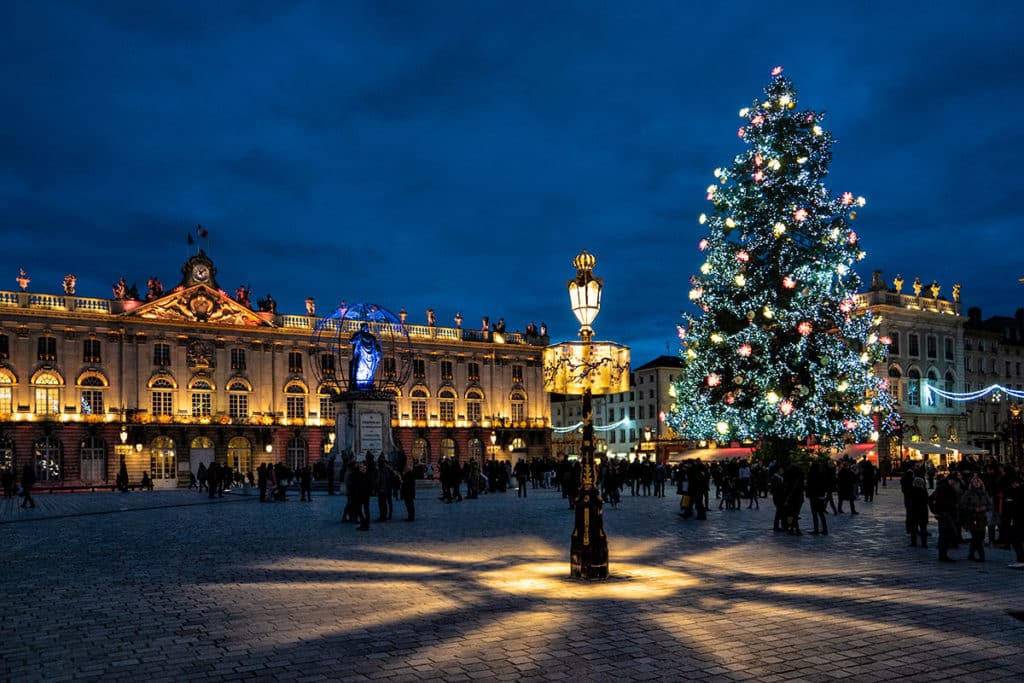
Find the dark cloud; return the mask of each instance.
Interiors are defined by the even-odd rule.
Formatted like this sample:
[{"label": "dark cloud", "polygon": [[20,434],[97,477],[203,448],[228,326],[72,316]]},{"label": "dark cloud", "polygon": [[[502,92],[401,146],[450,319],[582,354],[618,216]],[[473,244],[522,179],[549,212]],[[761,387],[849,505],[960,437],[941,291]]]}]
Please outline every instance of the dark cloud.
[{"label": "dark cloud", "polygon": [[374,2],[355,3],[194,2],[9,3],[0,8],[0,69],[4,126],[0,127],[0,204],[6,238],[0,274],[25,267],[42,291],[57,291],[65,272],[76,272],[84,295],[106,296],[119,276],[141,283],[154,274],[173,284],[189,251],[184,236],[200,222],[211,232],[203,246],[214,259],[224,288],[247,282],[261,296],[270,291],[284,311],[300,312],[308,295],[326,312],[342,299],[374,301],[423,322],[428,307],[445,323],[460,311],[469,327],[504,316],[511,330],[546,321],[554,338],[573,338],[577,330],[564,292],[573,256],[583,247],[595,253],[607,287],[597,334],[634,345],[637,363],[676,348],[675,323],[700,260],[696,246],[710,173],[739,153],[736,110],[760,96],[772,65],[783,64],[799,89],[802,106],[826,111],[836,143],[830,186],[868,196],[857,229],[869,254],[860,271],[866,281],[872,269],[963,285],[964,301],[995,315],[1020,307],[1019,262],[1015,259],[1017,160],[1024,78],[1016,67],[1021,9],[970,4],[745,3],[694,8],[674,2],[604,5],[587,2]]}]

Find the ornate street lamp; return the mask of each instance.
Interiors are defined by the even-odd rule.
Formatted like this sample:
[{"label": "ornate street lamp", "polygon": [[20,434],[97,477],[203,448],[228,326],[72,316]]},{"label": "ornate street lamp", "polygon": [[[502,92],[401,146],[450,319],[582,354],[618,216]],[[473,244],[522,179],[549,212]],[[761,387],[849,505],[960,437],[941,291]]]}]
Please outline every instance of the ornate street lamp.
[{"label": "ornate street lamp", "polygon": [[490,435],[491,448],[492,462],[495,458],[495,451],[497,440],[497,435],[495,431],[492,431]]},{"label": "ornate street lamp", "polygon": [[597,580],[608,577],[608,543],[603,527],[603,502],[597,487],[592,398],[593,394],[614,393],[628,390],[629,348],[610,342],[592,342],[594,331],[591,326],[599,311],[603,280],[592,273],[596,258],[584,250],[572,261],[578,273],[568,284],[571,307],[580,325],[580,342],[565,342],[547,347],[544,354],[545,388],[549,393],[582,395],[583,429],[580,452],[581,477],[578,495],[574,502],[575,520],[570,549],[570,573],[573,578]]}]

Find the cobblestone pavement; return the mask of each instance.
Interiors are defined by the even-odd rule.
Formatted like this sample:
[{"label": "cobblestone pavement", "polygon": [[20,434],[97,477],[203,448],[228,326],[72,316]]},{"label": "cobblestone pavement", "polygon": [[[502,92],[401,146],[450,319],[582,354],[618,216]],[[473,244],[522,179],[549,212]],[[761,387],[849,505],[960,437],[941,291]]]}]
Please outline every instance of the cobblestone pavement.
[{"label": "cobblestone pavement", "polygon": [[434,490],[419,490],[417,521],[407,524],[400,503],[391,522],[374,524],[368,533],[339,522],[342,496],[262,505],[249,495],[214,500],[183,491],[37,495],[37,510],[21,510],[8,501],[0,502],[0,600],[4,606],[0,632],[0,679],[109,681],[316,680],[386,681],[541,680],[619,681],[678,680],[761,681],[1024,680],[1024,624],[1009,613],[1024,610],[1024,573],[1008,569],[1009,551],[989,549],[987,563],[938,564],[935,551],[906,547],[899,492],[890,485],[873,503],[860,503],[860,516],[829,516],[831,535],[794,537],[771,533],[773,506],[763,501],[761,510],[713,511],[707,523],[679,518],[676,498],[625,497],[619,509],[605,509],[613,577],[602,583],[579,583],[567,579],[571,512],[554,490],[532,490],[524,501],[511,492],[453,504],[439,503]]}]

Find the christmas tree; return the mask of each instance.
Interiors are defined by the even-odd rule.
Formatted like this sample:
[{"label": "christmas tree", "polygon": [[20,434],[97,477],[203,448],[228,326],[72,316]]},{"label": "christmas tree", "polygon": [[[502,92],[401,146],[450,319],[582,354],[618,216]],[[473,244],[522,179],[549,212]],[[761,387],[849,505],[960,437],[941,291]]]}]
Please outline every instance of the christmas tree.
[{"label": "christmas tree", "polygon": [[770,458],[784,458],[809,441],[837,447],[848,440],[865,441],[875,427],[874,414],[888,419],[892,407],[886,380],[872,373],[873,365],[885,359],[887,339],[878,337],[870,312],[858,305],[854,296],[861,282],[853,267],[865,255],[850,224],[866,201],[847,191],[834,197],[824,184],[831,158],[832,136],[821,127],[823,113],[798,110],[795,89],[777,66],[764,98],[739,112],[744,121],[737,134],[746,146],[729,167],[716,169],[706,197],[714,209],[698,218],[708,235],[697,244],[705,259],[699,274],[692,276],[689,298],[700,312],[683,314],[684,323],[678,326],[685,369],[675,385],[676,407],[668,422],[683,437],[719,441],[754,440]]}]

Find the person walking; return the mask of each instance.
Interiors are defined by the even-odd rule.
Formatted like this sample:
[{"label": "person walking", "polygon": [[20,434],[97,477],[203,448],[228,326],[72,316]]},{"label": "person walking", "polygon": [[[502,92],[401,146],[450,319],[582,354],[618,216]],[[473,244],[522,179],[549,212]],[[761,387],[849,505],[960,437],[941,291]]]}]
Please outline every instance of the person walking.
[{"label": "person walking", "polygon": [[523,458],[519,458],[513,470],[513,474],[516,478],[517,482],[517,497],[527,497],[527,484],[530,474],[529,466]]},{"label": "person walking", "polygon": [[784,477],[785,481],[786,495],[784,507],[786,512],[786,531],[791,535],[802,535],[799,525],[799,514],[802,507],[805,494],[805,483],[803,471],[798,465],[792,464],[787,470]]},{"label": "person walking", "polygon": [[200,462],[196,474],[199,492],[206,490],[208,481],[208,469],[205,463]]},{"label": "person walking", "polygon": [[961,523],[969,530],[970,540],[968,560],[981,562],[985,562],[984,542],[988,519],[992,506],[992,501],[985,488],[983,480],[977,472],[972,478],[966,492],[960,498]]},{"label": "person walking", "polygon": [[32,496],[32,489],[36,481],[36,476],[34,468],[31,463],[26,463],[22,469],[21,486],[23,500],[20,507],[24,508],[28,507],[35,508],[36,504]]},{"label": "person walking", "polygon": [[307,464],[305,467],[301,468],[299,473],[300,487],[300,502],[311,502],[312,496],[312,468]]},{"label": "person walking", "polygon": [[393,508],[392,490],[394,473],[383,452],[379,457],[377,463],[377,475],[376,488],[378,507],[378,517],[377,521],[388,521],[392,518]]}]

